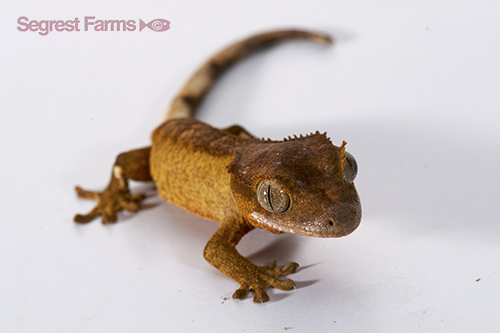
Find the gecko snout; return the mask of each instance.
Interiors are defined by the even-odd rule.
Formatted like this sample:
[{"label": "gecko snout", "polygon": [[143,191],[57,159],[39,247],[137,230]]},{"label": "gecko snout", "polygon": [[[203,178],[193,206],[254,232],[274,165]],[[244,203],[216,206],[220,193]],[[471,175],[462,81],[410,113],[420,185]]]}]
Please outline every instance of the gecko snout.
[{"label": "gecko snout", "polygon": [[333,237],[340,237],[345,236],[351,233],[359,226],[361,219],[361,206],[359,202],[354,203],[345,203],[338,205],[336,205],[333,211],[330,211],[330,217],[326,217],[323,221],[324,228],[329,231],[326,232]]}]

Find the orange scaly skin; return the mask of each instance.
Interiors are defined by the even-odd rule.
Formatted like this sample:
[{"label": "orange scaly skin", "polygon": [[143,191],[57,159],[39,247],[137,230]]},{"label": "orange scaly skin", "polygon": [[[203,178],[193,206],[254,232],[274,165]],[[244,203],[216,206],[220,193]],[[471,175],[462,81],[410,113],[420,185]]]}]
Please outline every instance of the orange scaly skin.
[{"label": "orange scaly skin", "polygon": [[167,115],[167,120],[152,133],[152,146],[120,154],[115,163],[110,183],[103,193],[85,191],[77,187],[78,197],[98,200],[97,206],[88,214],[75,216],[75,222],[86,223],[101,214],[103,223],[116,221],[116,212],[121,209],[136,212],[144,195],[130,195],[127,183],[128,179],[155,182],[160,196],[165,200],[203,218],[219,222],[220,226],[205,247],[204,256],[209,263],[238,282],[241,286],[232,296],[241,300],[250,290],[254,292],[254,302],[265,302],[269,300],[265,288],[270,287],[291,291],[295,285],[292,280],[281,280],[277,277],[294,273],[299,264],[291,263],[280,269],[276,269],[276,261],[265,267],[257,266],[237,252],[236,246],[244,235],[255,228],[265,229],[273,233],[285,232],[316,237],[339,237],[347,235],[356,229],[361,220],[361,206],[353,181],[357,167],[353,158],[345,150],[345,143],[340,147],[334,146],[325,134],[314,134],[277,141],[256,139],[238,125],[219,130],[192,118],[199,103],[223,70],[236,61],[261,48],[288,39],[303,38],[331,44],[331,39],[323,35],[302,31],[286,30],[257,35],[230,46],[213,57],[194,74],[175,99]]}]

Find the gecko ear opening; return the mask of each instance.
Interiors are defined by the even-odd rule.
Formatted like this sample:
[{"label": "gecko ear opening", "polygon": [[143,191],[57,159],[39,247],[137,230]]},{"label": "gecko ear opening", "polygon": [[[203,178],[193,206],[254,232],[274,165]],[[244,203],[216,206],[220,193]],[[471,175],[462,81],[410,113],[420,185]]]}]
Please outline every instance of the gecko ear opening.
[{"label": "gecko ear opening", "polygon": [[290,197],[282,187],[276,182],[269,179],[265,179],[260,181],[257,188],[257,198],[260,205],[267,211],[273,213],[279,214],[287,212],[290,208],[290,204],[291,202]]}]

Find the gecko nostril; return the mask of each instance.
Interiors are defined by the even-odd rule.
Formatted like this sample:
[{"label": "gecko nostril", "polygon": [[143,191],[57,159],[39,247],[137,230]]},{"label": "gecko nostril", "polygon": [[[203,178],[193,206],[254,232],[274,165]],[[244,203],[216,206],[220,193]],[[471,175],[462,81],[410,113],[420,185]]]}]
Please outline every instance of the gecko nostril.
[{"label": "gecko nostril", "polygon": [[333,226],[334,224],[333,220],[331,220],[328,222],[329,226]]}]

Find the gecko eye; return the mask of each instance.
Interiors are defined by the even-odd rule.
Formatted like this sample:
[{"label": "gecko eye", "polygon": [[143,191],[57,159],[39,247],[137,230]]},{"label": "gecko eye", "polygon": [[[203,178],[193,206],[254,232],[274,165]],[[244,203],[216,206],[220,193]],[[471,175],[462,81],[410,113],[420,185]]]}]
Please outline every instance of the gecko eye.
[{"label": "gecko eye", "polygon": [[290,206],[290,198],[288,194],[282,189],[280,185],[273,181],[268,179],[263,179],[259,184],[257,190],[257,198],[261,206],[266,210],[272,213],[276,213],[278,214],[286,212]]},{"label": "gecko eye", "polygon": [[358,168],[357,163],[355,159],[349,152],[345,152],[345,157],[346,159],[344,163],[343,173],[343,177],[344,181],[347,185],[350,185],[354,180],[357,174]]}]

